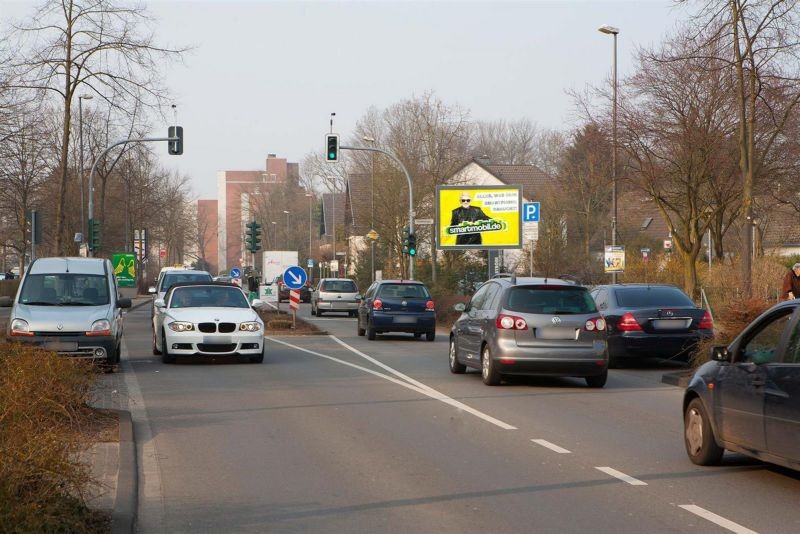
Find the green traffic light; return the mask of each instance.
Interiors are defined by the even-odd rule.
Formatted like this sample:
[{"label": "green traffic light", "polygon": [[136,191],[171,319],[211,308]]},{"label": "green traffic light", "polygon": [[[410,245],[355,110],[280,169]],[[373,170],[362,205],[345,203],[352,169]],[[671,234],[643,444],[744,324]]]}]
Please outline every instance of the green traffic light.
[{"label": "green traffic light", "polygon": [[329,154],[329,159],[334,159],[336,158],[336,154],[332,152],[330,153]]}]

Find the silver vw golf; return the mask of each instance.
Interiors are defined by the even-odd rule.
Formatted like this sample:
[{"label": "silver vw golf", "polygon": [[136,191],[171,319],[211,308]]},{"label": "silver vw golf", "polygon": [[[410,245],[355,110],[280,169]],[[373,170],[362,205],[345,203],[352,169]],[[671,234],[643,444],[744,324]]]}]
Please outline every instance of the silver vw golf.
[{"label": "silver vw golf", "polygon": [[481,285],[467,305],[459,304],[454,309],[463,312],[452,328],[450,336],[449,366],[452,373],[461,374],[469,367],[480,369],[484,384],[497,386],[505,375],[583,376],[590,387],[604,387],[608,371],[608,356],[605,320],[599,313],[586,288],[559,279],[537,278],[521,278],[513,277],[493,279]]}]

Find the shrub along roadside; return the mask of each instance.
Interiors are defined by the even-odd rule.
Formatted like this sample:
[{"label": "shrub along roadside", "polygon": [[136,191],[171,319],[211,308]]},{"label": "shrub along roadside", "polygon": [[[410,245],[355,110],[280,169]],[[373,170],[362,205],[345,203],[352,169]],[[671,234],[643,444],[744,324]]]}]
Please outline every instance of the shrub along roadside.
[{"label": "shrub along roadside", "polygon": [[60,357],[53,353],[17,344],[0,344],[0,532],[95,532],[104,520],[102,514],[87,509],[84,500],[92,482],[89,467],[78,458],[92,443],[84,436],[92,421],[92,409],[87,406],[95,374],[93,366],[88,362]]}]

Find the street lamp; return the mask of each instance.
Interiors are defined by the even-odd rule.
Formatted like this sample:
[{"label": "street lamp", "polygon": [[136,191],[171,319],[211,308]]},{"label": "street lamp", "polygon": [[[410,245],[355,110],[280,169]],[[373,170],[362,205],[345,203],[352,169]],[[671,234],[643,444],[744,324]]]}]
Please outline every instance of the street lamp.
[{"label": "street lamp", "polygon": [[[604,25],[597,29],[602,33],[609,35],[613,35],[613,89],[612,112],[612,216],[611,227],[612,237],[612,246],[616,246],[617,234],[617,165],[616,161],[617,153],[617,37],[619,32],[618,28],[608,25]],[[617,272],[612,272],[612,284],[617,284]]]},{"label": "street lamp", "polygon": [[[374,232],[374,152],[371,152],[371,215],[370,230]],[[375,273],[374,256],[375,240],[371,238],[371,280],[375,282]],[[375,147],[375,138],[366,135],[361,138],[365,141],[370,143]]]},{"label": "street lamp", "polygon": [[273,226],[273,250],[279,250],[277,246],[277,223],[274,221],[270,221]]},{"label": "street lamp", "polygon": [[[312,209],[313,201],[312,203],[313,195],[310,193],[306,193],[304,196],[308,198],[309,208],[309,239],[308,258],[311,259],[313,258],[312,253]],[[308,278],[310,283],[312,277],[313,267],[308,267]]]},{"label": "street lamp", "polygon": [[285,245],[288,250],[290,244],[289,241],[288,231],[289,225],[289,216],[291,212],[287,210],[283,210],[283,213],[286,214],[285,238]]},{"label": "street lamp", "polygon": [[92,100],[94,96],[85,94],[78,97],[79,101],[79,169],[81,189],[80,197],[81,205],[81,231],[84,237],[83,241],[85,242],[86,238],[86,232],[85,209],[84,211],[85,201],[84,194],[85,186],[84,165],[83,158],[84,154],[82,128],[82,99]]}]

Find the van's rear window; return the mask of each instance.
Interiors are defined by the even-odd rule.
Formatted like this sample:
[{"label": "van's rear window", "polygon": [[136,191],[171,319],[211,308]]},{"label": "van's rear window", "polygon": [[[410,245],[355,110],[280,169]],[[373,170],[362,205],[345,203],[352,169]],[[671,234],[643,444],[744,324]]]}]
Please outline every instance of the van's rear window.
[{"label": "van's rear window", "polygon": [[521,313],[562,315],[575,314],[585,314],[598,312],[596,306],[588,291],[582,287],[542,286],[518,286],[509,290],[504,308],[508,310]]},{"label": "van's rear window", "polygon": [[109,303],[108,279],[102,275],[92,275],[76,273],[60,273],[58,274],[33,274],[26,276],[19,298],[20,303],[29,305],[50,306],[88,306],[105,305]]}]

